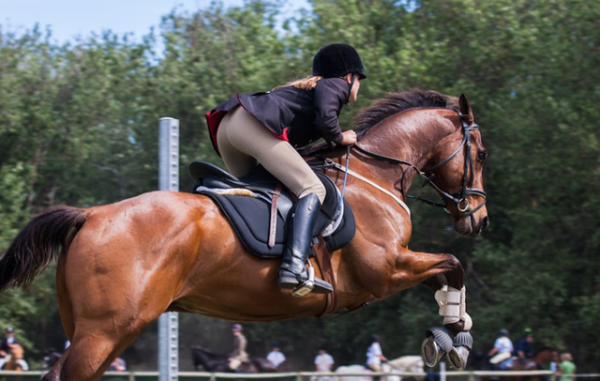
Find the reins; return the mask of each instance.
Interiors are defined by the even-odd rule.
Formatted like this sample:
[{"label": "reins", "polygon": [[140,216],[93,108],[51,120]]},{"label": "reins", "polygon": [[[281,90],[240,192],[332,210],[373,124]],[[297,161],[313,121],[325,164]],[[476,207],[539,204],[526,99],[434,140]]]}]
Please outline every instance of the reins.
[{"label": "reins", "polygon": [[[338,206],[338,210],[339,209],[341,208],[343,203],[346,186],[347,181],[348,171],[344,171],[344,177],[342,189]],[[350,154],[350,146],[346,146],[346,168],[350,167],[349,166]]]}]

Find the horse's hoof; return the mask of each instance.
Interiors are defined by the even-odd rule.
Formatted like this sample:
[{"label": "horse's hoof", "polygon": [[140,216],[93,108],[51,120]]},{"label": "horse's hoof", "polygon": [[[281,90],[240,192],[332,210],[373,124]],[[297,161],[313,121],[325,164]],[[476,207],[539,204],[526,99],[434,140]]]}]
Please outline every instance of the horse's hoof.
[{"label": "horse's hoof", "polygon": [[458,347],[453,347],[447,354],[447,358],[449,365],[451,369],[455,369],[460,371],[463,370],[466,366],[469,354],[469,349],[465,346],[460,346]]},{"label": "horse's hoof", "polygon": [[428,367],[432,367],[436,365],[444,354],[448,353],[452,349],[453,341],[452,337],[447,329],[442,327],[435,327],[426,332],[427,339],[423,342],[421,351],[424,362]]}]

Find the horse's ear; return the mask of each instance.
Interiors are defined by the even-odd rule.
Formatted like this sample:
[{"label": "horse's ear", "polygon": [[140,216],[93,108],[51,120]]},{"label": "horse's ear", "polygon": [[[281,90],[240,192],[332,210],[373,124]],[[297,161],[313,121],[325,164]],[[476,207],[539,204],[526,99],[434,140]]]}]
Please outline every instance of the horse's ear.
[{"label": "horse's ear", "polygon": [[467,117],[467,121],[470,125],[474,123],[474,118],[472,110],[468,101],[465,95],[461,93],[459,100],[459,109],[461,113],[462,114]]}]

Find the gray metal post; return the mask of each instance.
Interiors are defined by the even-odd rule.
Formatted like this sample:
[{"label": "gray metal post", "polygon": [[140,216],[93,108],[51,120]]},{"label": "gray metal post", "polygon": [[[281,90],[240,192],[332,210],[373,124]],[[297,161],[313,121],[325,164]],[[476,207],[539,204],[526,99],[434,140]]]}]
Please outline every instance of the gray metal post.
[{"label": "gray metal post", "polygon": [[439,363],[440,371],[440,381],[446,381],[446,366],[445,362],[441,362]]},{"label": "gray metal post", "polygon": [[[179,191],[179,120],[172,118],[161,118],[159,121],[159,190]],[[178,314],[174,312],[169,312],[161,315],[159,319],[159,381],[174,381],[178,380]]]}]

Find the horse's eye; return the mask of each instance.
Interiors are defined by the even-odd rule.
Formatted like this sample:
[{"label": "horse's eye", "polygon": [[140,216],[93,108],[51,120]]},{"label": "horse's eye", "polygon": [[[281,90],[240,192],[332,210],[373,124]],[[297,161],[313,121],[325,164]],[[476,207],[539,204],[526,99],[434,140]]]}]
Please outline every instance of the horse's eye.
[{"label": "horse's eye", "polygon": [[486,158],[487,157],[487,153],[483,151],[479,151],[478,154],[478,159],[483,162]]}]

